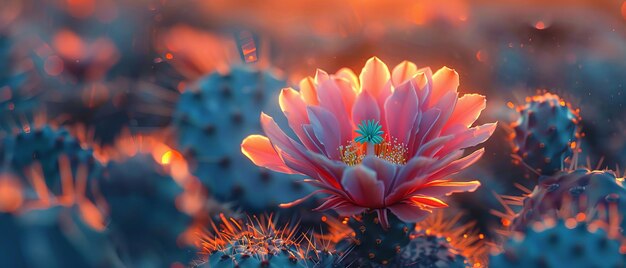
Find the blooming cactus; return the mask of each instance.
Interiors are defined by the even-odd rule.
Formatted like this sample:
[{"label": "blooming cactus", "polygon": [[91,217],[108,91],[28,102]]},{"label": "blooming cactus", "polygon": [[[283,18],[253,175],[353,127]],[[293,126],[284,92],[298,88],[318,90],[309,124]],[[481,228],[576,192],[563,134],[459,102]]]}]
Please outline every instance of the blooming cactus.
[{"label": "blooming cactus", "polygon": [[[389,211],[405,222],[419,222],[431,209],[448,206],[439,198],[456,192],[473,191],[481,184],[477,181],[463,182],[450,181],[449,176],[476,162],[483,155],[483,148],[463,157],[464,149],[485,142],[495,130],[496,123],[471,127],[487,103],[484,96],[473,94],[458,97],[459,76],[454,70],[444,67],[432,74],[429,68],[418,69],[414,63],[404,61],[389,72],[388,67],[377,57],[368,60],[359,77],[345,67],[332,76],[319,69],[314,78],[308,77],[300,81],[300,92],[290,88],[283,89],[279,97],[279,104],[299,142],[284,133],[271,117],[261,113],[261,123],[266,136],[250,135],[242,143],[242,152],[257,165],[282,173],[301,174],[311,177],[308,182],[320,188],[316,193],[328,194],[325,201],[317,210],[333,209],[342,215],[350,216],[369,210],[376,211],[383,226],[387,224],[387,215]],[[288,207],[300,203],[311,195],[281,206]]]}]

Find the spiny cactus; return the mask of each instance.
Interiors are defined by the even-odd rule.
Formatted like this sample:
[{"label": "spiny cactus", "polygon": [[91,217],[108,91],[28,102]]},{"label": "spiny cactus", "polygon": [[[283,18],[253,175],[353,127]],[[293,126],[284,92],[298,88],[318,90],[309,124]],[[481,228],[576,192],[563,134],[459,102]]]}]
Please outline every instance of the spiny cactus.
[{"label": "spiny cactus", "polygon": [[[177,138],[178,148],[195,167],[192,172],[201,180],[218,200],[235,202],[242,208],[251,213],[271,210],[276,211],[278,204],[289,202],[310,193],[310,186],[297,182],[303,178],[272,172],[254,165],[240,151],[240,143],[248,135],[261,132],[258,116],[261,111],[280,116],[279,106],[276,102],[278,93],[285,83],[269,72],[252,70],[242,67],[235,67],[226,75],[214,73],[200,80],[195,87],[187,90],[180,98],[174,116],[174,127]],[[281,215],[288,214],[286,210],[280,210]],[[279,116],[284,123],[285,119]]]},{"label": "spiny cactus", "polygon": [[437,212],[423,222],[417,223],[415,229],[410,231],[407,243],[401,247],[396,247],[397,253],[384,261],[375,261],[367,257],[363,257],[358,244],[353,244],[349,247],[344,243],[339,243],[340,250],[335,250],[339,256],[345,255],[347,256],[338,258],[343,266],[370,267],[374,268],[385,267],[469,267],[473,265],[480,267],[486,264],[489,247],[483,241],[484,236],[475,232],[473,223],[457,226],[460,217],[443,217],[443,213]]},{"label": "spiny cactus", "polygon": [[247,243],[239,243],[235,242],[233,245],[211,254],[206,264],[199,266],[202,267],[224,267],[222,268],[233,267],[249,268],[258,267],[307,267],[301,262],[305,262],[299,257],[297,257],[299,253],[294,249],[290,247],[278,244],[279,245],[268,245],[267,250],[269,253],[263,258],[258,258],[252,257],[254,249],[249,249]]},{"label": "spiny cactus", "polygon": [[[626,191],[619,180],[617,180],[615,173],[611,171],[601,171],[595,170],[591,171],[585,168],[581,168],[570,171],[562,171],[550,176],[545,176],[540,179],[540,182],[530,194],[524,199],[522,208],[512,222],[511,229],[518,231],[524,230],[531,223],[546,217],[552,216],[564,213],[575,215],[580,212],[584,213],[589,209],[603,210],[608,209],[614,205],[618,211],[626,210]],[[595,217],[603,220],[607,220],[608,215],[603,215],[599,213],[594,213],[585,217]],[[620,223],[621,228],[626,228],[626,220]]]},{"label": "spiny cactus", "polygon": [[383,228],[380,223],[377,213],[372,213],[366,212],[361,215],[349,220],[348,225],[354,230],[354,237],[352,238],[354,246],[350,254],[354,254],[358,258],[357,263],[363,263],[370,262],[376,264],[380,264],[387,265],[397,256],[402,252],[402,248],[410,243],[410,234],[416,224],[406,223],[400,220],[394,214],[388,214],[389,219],[389,228]]},{"label": "spiny cactus", "polygon": [[610,235],[603,229],[594,228],[591,224],[577,222],[574,220],[569,222],[560,220],[551,226],[544,226],[538,229],[534,228],[529,228],[522,237],[510,237],[504,246],[503,252],[490,258],[490,266],[495,267],[543,267],[547,268],[554,267],[624,267],[626,263],[625,255],[622,255],[620,249],[621,241]]},{"label": "spiny cactus", "polygon": [[88,181],[98,177],[101,171],[101,165],[94,159],[91,148],[83,148],[80,142],[74,137],[64,128],[56,128],[49,125],[44,125],[40,127],[34,126],[28,126],[21,129],[15,134],[8,133],[2,140],[0,158],[24,180],[28,184],[29,169],[33,164],[37,164],[41,166],[42,175],[45,179],[46,185],[53,193],[60,194],[62,185],[62,174],[59,167],[61,157],[66,157],[69,161],[73,176],[77,175],[76,173],[79,166],[84,165],[89,172],[87,176]]},{"label": "spiny cactus", "polygon": [[550,175],[562,169],[566,160],[572,156],[580,135],[578,124],[580,119],[577,111],[573,110],[570,106],[557,95],[549,93],[542,94],[527,98],[527,103],[517,109],[520,115],[518,120],[512,124],[513,132],[511,139],[513,146],[513,152],[520,157],[522,161],[540,173],[546,175]]},{"label": "spiny cactus", "polygon": [[315,262],[307,257],[307,253],[300,245],[308,241],[303,234],[298,233],[298,226],[292,226],[276,227],[276,221],[270,216],[250,217],[245,221],[240,221],[233,219],[226,219],[222,214],[220,228],[213,224],[213,233],[208,233],[204,235],[199,243],[202,248],[200,254],[206,258],[199,267],[277,267],[313,267]]},{"label": "spiny cactus", "polygon": [[103,177],[99,182],[99,188],[109,209],[111,237],[120,252],[120,257],[126,265],[134,267],[168,267],[175,264],[182,265],[188,264],[194,256],[194,251],[191,247],[183,245],[179,242],[179,237],[191,225],[192,218],[176,208],[176,200],[183,190],[153,159],[150,155],[139,154],[124,161],[113,161],[108,164]]},{"label": "spiny cactus", "polygon": [[342,263],[343,259],[342,258],[343,252],[323,250],[313,249],[308,252],[307,256],[308,262],[309,267],[320,268],[324,267],[325,268],[335,268],[346,267]]},{"label": "spiny cactus", "polygon": [[431,235],[420,235],[410,240],[409,244],[402,248],[401,254],[394,259],[393,264],[398,267],[442,267],[448,267],[463,268],[467,266],[467,259],[456,251],[444,237],[439,237]]},{"label": "spiny cactus", "polygon": [[112,267],[123,267],[119,261],[113,248],[102,231],[96,229],[85,222],[82,215],[76,207],[53,206],[48,208],[34,210],[12,214],[8,213],[0,213],[0,265],[4,267],[48,267],[53,268],[76,267],[93,267],[97,268]]}]

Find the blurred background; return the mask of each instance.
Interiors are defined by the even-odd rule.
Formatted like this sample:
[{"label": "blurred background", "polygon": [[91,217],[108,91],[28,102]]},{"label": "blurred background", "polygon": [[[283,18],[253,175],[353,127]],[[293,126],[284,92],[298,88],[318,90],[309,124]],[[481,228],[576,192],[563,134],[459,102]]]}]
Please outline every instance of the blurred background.
[{"label": "blurred background", "polygon": [[[13,267],[40,267],[99,266],[165,267],[164,263],[182,266],[194,258],[193,232],[204,227],[219,211],[231,215],[277,211],[276,204],[305,196],[311,189],[293,182],[292,178],[260,170],[240,154],[239,144],[244,136],[260,132],[257,121],[261,110],[280,117],[276,98],[281,87],[297,87],[302,77],[313,76],[318,68],[332,73],[346,66],[358,73],[367,59],[375,55],[392,67],[405,59],[436,70],[445,65],[460,73],[460,93],[479,93],[487,96],[487,108],[476,124],[499,121],[499,127],[486,145],[486,154],[477,164],[455,177],[480,180],[483,184],[477,193],[459,194],[453,200],[466,221],[474,221],[488,238],[505,222],[491,212],[503,209],[495,195],[521,195],[520,184],[532,190],[533,175],[513,160],[508,138],[517,115],[514,108],[525,103],[526,97],[545,91],[556,93],[580,112],[583,135],[578,156],[581,164],[616,169],[626,166],[626,2],[620,0],[488,1],[449,0],[445,1],[407,0],[394,1],[168,0],[0,0],[0,120],[3,168],[0,183],[0,231],[15,238],[1,242],[0,251],[13,252],[0,259]],[[297,218],[306,226],[316,226],[319,215],[304,216],[297,211],[279,211],[286,219]],[[97,242],[86,234],[102,240],[100,253],[82,252]],[[62,254],[90,255],[71,264]],[[53,250],[44,246],[61,240],[68,245]],[[58,260],[45,264],[37,263],[45,256]],[[79,239],[73,233],[80,231],[87,233]],[[91,231],[106,228],[105,234]]]}]

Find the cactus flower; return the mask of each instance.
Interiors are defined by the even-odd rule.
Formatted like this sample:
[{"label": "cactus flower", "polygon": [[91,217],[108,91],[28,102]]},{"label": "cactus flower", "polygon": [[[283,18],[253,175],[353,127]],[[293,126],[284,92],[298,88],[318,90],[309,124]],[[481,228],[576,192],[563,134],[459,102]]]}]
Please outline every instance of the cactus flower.
[{"label": "cactus flower", "polygon": [[475,146],[487,140],[496,128],[496,123],[472,126],[486,105],[486,97],[475,94],[458,95],[459,77],[454,70],[444,67],[433,74],[429,68],[418,69],[414,63],[405,61],[390,71],[382,61],[375,57],[369,59],[358,77],[350,69],[344,68],[331,75],[319,69],[314,77],[305,78],[300,83],[299,90],[284,88],[279,97],[279,104],[296,137],[290,137],[266,114],[261,114],[261,124],[266,136],[250,135],[241,143],[242,152],[257,165],[279,172],[291,174],[303,174],[311,178],[305,181],[320,188],[310,195],[281,206],[286,207],[296,205],[314,194],[326,194],[324,201],[316,210],[333,209],[341,215],[349,216],[359,214],[367,210],[376,211],[383,226],[387,225],[389,211],[405,222],[418,222],[434,209],[448,206],[441,198],[456,192],[473,191],[481,184],[477,181],[460,182],[451,180],[451,176],[477,161],[483,154],[484,148],[465,155],[463,149]]}]

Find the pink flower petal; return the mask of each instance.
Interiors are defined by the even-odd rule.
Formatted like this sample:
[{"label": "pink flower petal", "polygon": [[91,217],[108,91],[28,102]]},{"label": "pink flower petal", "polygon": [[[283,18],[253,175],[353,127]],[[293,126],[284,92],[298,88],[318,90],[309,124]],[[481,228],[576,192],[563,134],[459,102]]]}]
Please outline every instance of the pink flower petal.
[{"label": "pink flower petal", "polygon": [[433,128],[437,122],[441,113],[440,109],[432,109],[425,111],[422,115],[419,125],[417,134],[412,137],[409,143],[409,149],[410,155],[414,155],[414,153],[418,151],[422,144],[426,143],[426,137],[429,136]]},{"label": "pink flower petal", "polygon": [[362,91],[358,96],[353,107],[352,114],[352,120],[354,125],[357,126],[364,120],[380,120],[380,112],[377,104],[374,98],[366,91]]},{"label": "pink flower petal", "polygon": [[375,171],[362,165],[356,165],[345,169],[341,183],[344,189],[351,198],[355,204],[363,207],[372,208],[379,208],[384,206],[383,200],[385,188],[382,181],[377,180]]},{"label": "pink flower petal", "polygon": [[446,143],[453,139],[454,137],[453,135],[450,135],[446,136],[441,136],[431,140],[422,145],[416,153],[415,155],[417,156],[432,157],[438,152],[445,147]]},{"label": "pink flower petal", "polygon": [[366,208],[350,204],[351,205],[345,205],[336,207],[332,210],[334,210],[341,216],[351,216],[360,214],[366,210]]},{"label": "pink flower petal", "polygon": [[438,102],[441,97],[451,92],[456,92],[459,85],[459,77],[458,73],[454,70],[447,67],[443,67],[436,71],[432,76],[432,90],[429,101],[429,106],[431,107]]},{"label": "pink flower petal", "polygon": [[424,157],[416,157],[411,159],[403,166],[399,170],[393,187],[386,196],[385,202],[389,204],[397,202],[405,196],[405,193],[410,191],[410,187],[415,184],[419,184],[418,180],[424,179],[430,170],[430,166],[434,164],[438,160]]},{"label": "pink flower petal", "polygon": [[305,103],[309,105],[318,105],[319,102],[317,96],[317,91],[315,83],[315,81],[312,77],[309,77],[302,79],[299,84],[299,85],[301,96]]},{"label": "pink flower petal", "polygon": [[300,144],[294,141],[285,134],[278,126],[271,117],[263,113],[261,115],[261,125],[268,138],[274,147],[274,148],[281,157],[286,165],[293,170],[297,171],[302,174],[307,175],[311,177],[318,178],[323,182],[332,187],[337,188],[341,188],[341,186],[335,177],[331,174],[311,163],[311,161],[305,153],[306,149]]},{"label": "pink flower petal", "polygon": [[454,136],[454,139],[447,143],[446,146],[436,155],[444,155],[449,153],[455,150],[462,149],[474,146],[484,142],[491,136],[497,127],[497,123],[490,123],[468,129],[465,131]]},{"label": "pink flower petal", "polygon": [[454,92],[449,92],[442,96],[432,109],[437,109],[441,111],[441,113],[436,122],[432,127],[431,131],[429,133],[426,137],[426,140],[429,140],[435,137],[440,135],[443,128],[446,124],[450,117],[456,105],[456,101],[458,100],[458,93]]},{"label": "pink flower petal", "polygon": [[315,135],[313,128],[310,124],[302,125],[302,129],[308,139],[312,144],[315,148],[315,149],[310,150],[319,153],[325,153],[325,148]]},{"label": "pink flower petal", "polygon": [[351,69],[347,68],[342,68],[334,75],[339,78],[344,79],[348,82],[352,89],[355,94],[359,92],[360,90],[360,86],[359,79],[356,75]]},{"label": "pink flower petal", "polygon": [[375,156],[365,156],[361,163],[361,165],[365,166],[376,172],[377,179],[383,182],[386,190],[385,195],[387,195],[389,191],[393,190],[393,186],[399,166],[382,159]]},{"label": "pink flower petal", "polygon": [[288,121],[289,125],[294,132],[306,148],[309,150],[317,151],[318,149],[305,132],[303,128],[303,125],[309,124],[309,120],[305,103],[298,92],[290,88],[284,88],[279,95],[279,103],[280,107]]},{"label": "pink flower petal", "polygon": [[303,153],[306,149],[301,145],[289,138],[278,126],[275,122],[272,117],[271,117],[263,113],[261,115],[261,125],[268,138],[287,166],[294,170],[307,175],[315,171],[307,160]]},{"label": "pink flower petal", "polygon": [[251,135],[242,140],[241,149],[242,153],[248,157],[252,162],[258,166],[267,168],[277,172],[289,174],[299,174],[287,167],[275,150],[267,137],[259,135]]},{"label": "pink flower petal", "polygon": [[324,71],[320,69],[317,69],[316,71],[315,78],[315,82],[318,86],[319,85],[328,80],[330,77],[327,72]]},{"label": "pink flower petal", "polygon": [[385,102],[384,108],[386,115],[387,130],[389,135],[393,138],[397,138],[399,142],[405,145],[409,143],[409,139],[418,113],[418,101],[416,93],[412,83],[412,81],[407,81],[399,86]]},{"label": "pink flower petal", "polygon": [[[346,83],[345,81],[338,79],[329,79],[318,86],[318,92],[319,106],[324,108],[334,116],[339,124],[337,130],[339,130],[339,139],[341,143],[351,140],[353,128],[350,119],[349,114],[346,110],[346,105],[344,102],[343,90],[337,83]],[[351,89],[347,87],[346,94],[353,93]]]},{"label": "pink flower petal", "polygon": [[288,203],[285,203],[279,204],[280,209],[281,208],[289,208],[297,205],[302,203],[315,195],[324,192],[324,190],[316,190],[307,195],[306,196],[296,200]]},{"label": "pink flower petal", "polygon": [[339,181],[343,175],[344,170],[348,167],[346,164],[340,161],[332,160],[323,155],[311,152],[307,153],[311,162],[321,169],[325,170],[327,173],[338,181]]},{"label": "pink flower petal", "polygon": [[331,112],[320,106],[309,106],[307,109],[310,121],[315,135],[324,147],[327,156],[332,159],[340,159],[340,154],[339,147],[342,143],[341,138],[341,130],[339,122]]},{"label": "pink flower petal", "polygon": [[404,203],[397,203],[397,204],[390,206],[388,209],[401,220],[405,222],[418,222],[422,220],[430,214],[428,211],[421,210],[419,207]]},{"label": "pink flower petal", "polygon": [[349,201],[344,198],[337,196],[330,196],[320,205],[313,210],[322,211],[332,209],[339,206],[345,206],[350,204]]},{"label": "pink flower petal", "polygon": [[484,153],[484,148],[480,149],[475,151],[469,155],[460,159],[454,161],[429,177],[429,181],[430,180],[444,179],[449,176],[455,174],[464,169],[470,166],[480,159]]},{"label": "pink flower petal", "polygon": [[362,91],[367,91],[374,99],[378,98],[381,92],[390,79],[390,74],[388,68],[381,60],[376,57],[371,57],[366,63],[360,74],[360,79]]},{"label": "pink flower petal", "polygon": [[446,181],[433,181],[426,187],[421,188],[413,192],[412,194],[419,194],[423,195],[436,197],[443,196],[448,196],[454,193],[465,192],[473,192],[481,185],[479,181],[460,182]]},{"label": "pink flower petal", "polygon": [[[461,151],[456,151],[440,159],[420,157],[425,162],[421,163],[411,163],[411,161],[405,165],[405,168],[401,170],[397,178],[398,182],[393,192],[387,196],[386,201],[388,203],[397,202],[397,200],[402,198],[412,192],[425,186],[428,182],[432,174],[444,168],[460,157],[464,153]],[[415,166],[408,165],[410,164],[415,165]]]},{"label": "pink flower petal", "polygon": [[404,61],[398,65],[393,69],[392,74],[392,84],[396,87],[402,84],[406,81],[412,78],[417,72],[417,66],[412,62],[408,61]]},{"label": "pink flower petal", "polygon": [[446,125],[446,128],[451,125],[458,124],[462,125],[466,127],[470,127],[477,119],[482,111],[486,106],[486,99],[484,96],[476,94],[467,94],[458,99],[456,106]]},{"label": "pink flower petal", "polygon": [[337,78],[335,81],[336,84],[341,93],[342,100],[345,105],[344,109],[349,118],[351,118],[352,112],[352,108],[354,104],[357,94],[354,90],[353,86],[349,83],[342,79]]},{"label": "pink flower petal", "polygon": [[416,85],[417,95],[420,101],[419,105],[422,109],[426,108],[429,102],[430,96],[432,89],[432,71],[427,67],[418,70],[416,74],[412,79]]}]

